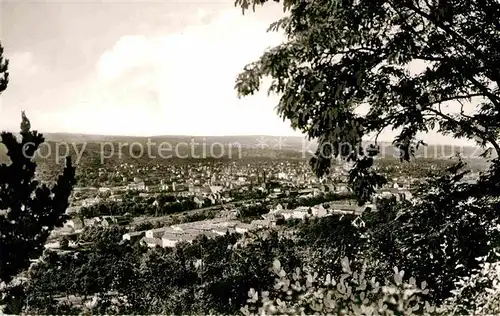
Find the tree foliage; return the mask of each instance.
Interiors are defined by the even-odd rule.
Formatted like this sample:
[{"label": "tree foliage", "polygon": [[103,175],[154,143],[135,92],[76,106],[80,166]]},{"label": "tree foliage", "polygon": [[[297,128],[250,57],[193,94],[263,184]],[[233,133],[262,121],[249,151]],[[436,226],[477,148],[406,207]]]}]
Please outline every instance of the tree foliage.
[{"label": "tree foliage", "polygon": [[312,314],[329,315],[426,315],[437,314],[436,309],[424,300],[428,292],[425,281],[417,285],[415,278],[403,279],[405,272],[394,268],[392,279],[387,279],[381,284],[374,278],[370,279],[366,275],[364,269],[357,271],[351,269],[348,258],[344,257],[341,261],[343,271],[339,279],[328,274],[320,278],[317,271],[310,271],[307,267],[302,269],[297,267],[293,272],[286,272],[278,259],[274,260],[272,269],[276,277],[274,289],[279,291],[274,295],[267,291],[259,292],[251,288],[248,293],[248,304],[241,309],[242,315],[308,315]]},{"label": "tree foliage", "polygon": [[[331,157],[340,157],[355,162],[350,181],[363,201],[371,191],[365,187],[381,184],[381,179],[372,173],[372,157],[377,151],[376,145],[368,151],[360,149],[362,138],[367,135],[377,135],[387,128],[399,130],[394,142],[400,150],[401,160],[408,161],[416,147],[425,143],[417,139],[417,133],[436,129],[440,133],[476,140],[482,146],[490,145],[500,154],[500,147],[497,142],[499,131],[500,103],[499,76],[500,4],[494,0],[444,0],[436,1],[414,0],[331,0],[309,1],[286,0],[283,7],[289,14],[271,25],[269,31],[282,31],[286,39],[284,43],[268,50],[256,61],[247,65],[235,81],[239,96],[251,95],[260,89],[263,77],[271,77],[270,92],[281,96],[277,109],[279,115],[291,121],[292,127],[306,133],[308,137],[320,140],[317,152],[311,163],[319,176],[329,172]],[[235,4],[243,8],[263,4],[265,0],[236,0]],[[472,103],[473,113],[466,111],[464,102]]]},{"label": "tree foliage", "polygon": [[[65,212],[68,205],[68,199],[75,183],[75,169],[68,158],[63,172],[52,187],[45,184],[41,184],[35,178],[36,164],[33,160],[34,154],[44,140],[43,136],[36,131],[31,131],[30,122],[23,111],[21,125],[20,140],[10,132],[1,132],[1,143],[6,147],[8,156],[11,160],[10,164],[0,163],[0,282],[9,283],[13,277],[29,267],[31,259],[38,258],[42,253],[47,238],[54,227],[61,226],[66,218]],[[0,88],[4,89],[7,82],[7,63],[0,57],[0,71],[3,77],[0,82]]]},{"label": "tree foliage", "polygon": [[0,227],[2,228],[0,238],[0,280],[8,282],[16,275],[29,267],[30,259],[34,259],[41,255],[46,241],[52,229],[62,225],[67,218],[65,212],[68,206],[68,199],[74,184],[75,170],[69,157],[66,161],[66,166],[63,172],[59,177],[53,187],[41,184],[34,178],[36,165],[31,158],[38,147],[43,141],[43,136],[35,131],[29,131],[29,121],[23,113],[23,120],[21,134],[22,139],[20,143],[12,133],[2,132],[2,142],[7,148],[8,154],[12,161],[10,165],[4,164],[0,165],[0,209],[6,212],[0,216]]},{"label": "tree foliage", "polygon": [[2,93],[7,87],[9,75],[8,68],[8,60],[4,59],[3,54],[4,49],[2,45],[0,43],[0,93]]},{"label": "tree foliage", "polygon": [[467,276],[480,266],[477,258],[487,258],[489,262],[496,260],[488,255],[498,247],[499,238],[498,229],[498,199],[483,187],[489,182],[497,167],[496,163],[475,183],[471,184],[461,181],[468,171],[464,169],[463,161],[459,161],[456,165],[439,172],[420,184],[415,190],[416,198],[410,202],[396,204],[392,203],[377,207],[380,212],[363,214],[370,236],[368,250],[374,253],[370,257],[379,262],[400,267],[417,278],[428,280],[433,299],[440,301],[450,296],[455,287],[456,280]]},{"label": "tree foliage", "polygon": [[[445,305],[450,312],[449,314],[460,315],[498,315],[500,312],[500,262],[487,262],[485,257],[477,258],[481,263],[479,268],[475,270],[473,274],[459,279],[456,283],[456,288],[453,292],[453,296],[446,300]],[[498,252],[495,255],[498,261]]]}]

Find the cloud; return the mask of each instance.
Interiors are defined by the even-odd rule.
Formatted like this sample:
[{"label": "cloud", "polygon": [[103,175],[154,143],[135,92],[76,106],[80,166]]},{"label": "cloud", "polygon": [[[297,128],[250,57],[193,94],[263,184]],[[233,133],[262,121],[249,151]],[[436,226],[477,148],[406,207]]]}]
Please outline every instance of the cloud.
[{"label": "cloud", "polygon": [[9,61],[9,83],[6,91],[1,94],[0,99],[0,115],[3,119],[0,119],[0,129],[17,130],[19,125],[20,110],[30,110],[28,103],[31,95],[36,95],[38,101],[44,92],[38,84],[40,82],[45,82],[47,73],[44,68],[37,61],[33,53],[25,51],[17,51],[9,52],[6,48],[5,56]]},{"label": "cloud", "polygon": [[[274,111],[278,98],[268,98],[266,90],[251,99],[237,100],[234,84],[236,77],[246,64],[258,58],[266,48],[279,44],[283,39],[280,33],[265,33],[269,23],[251,15],[242,16],[240,11],[233,8],[215,14],[200,9],[196,13],[199,22],[177,33],[161,36],[125,35],[118,39],[112,47],[101,55],[96,65],[96,78],[79,102],[89,105],[80,107],[79,117],[89,117],[93,107],[111,112],[118,113],[125,120],[133,121],[134,124],[109,125],[109,121],[99,130],[112,129],[119,133],[173,134],[261,134],[290,134],[289,125],[278,118]],[[94,119],[94,123],[100,122]]]},{"label": "cloud", "polygon": [[126,71],[132,68],[141,67],[145,66],[148,63],[155,63],[154,49],[150,40],[144,36],[124,36],[117,41],[113,49],[104,53],[100,58],[98,62],[97,69],[100,78],[105,81],[110,81],[118,79]]},{"label": "cloud", "polygon": [[35,64],[33,54],[30,52],[15,52],[6,57],[9,59],[9,72],[14,73],[16,76],[23,77],[31,76],[37,74],[41,68]]}]

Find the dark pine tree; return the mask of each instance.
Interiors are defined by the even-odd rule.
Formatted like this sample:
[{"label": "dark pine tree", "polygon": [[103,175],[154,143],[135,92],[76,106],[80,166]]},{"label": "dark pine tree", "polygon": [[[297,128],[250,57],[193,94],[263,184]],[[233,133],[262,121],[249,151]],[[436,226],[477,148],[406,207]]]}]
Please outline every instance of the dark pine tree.
[{"label": "dark pine tree", "polygon": [[[72,165],[70,157],[66,157],[66,167],[52,188],[35,180],[36,163],[33,158],[35,153],[44,140],[43,135],[30,130],[30,122],[23,111],[20,138],[8,132],[0,133],[1,141],[5,146],[11,163],[0,163],[0,284],[4,281],[7,285],[16,276],[30,266],[30,259],[38,258],[42,253],[47,239],[51,231],[56,227],[62,226],[67,217],[65,213],[68,206],[68,200],[75,182],[75,169]],[[0,45],[0,93],[5,89],[8,81],[7,62],[2,57],[2,48]]]}]

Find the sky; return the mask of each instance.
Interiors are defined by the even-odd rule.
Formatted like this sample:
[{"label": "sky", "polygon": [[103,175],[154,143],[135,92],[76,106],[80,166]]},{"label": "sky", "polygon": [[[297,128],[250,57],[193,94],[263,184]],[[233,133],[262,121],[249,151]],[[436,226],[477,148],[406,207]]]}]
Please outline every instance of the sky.
[{"label": "sky", "polygon": [[[246,64],[259,58],[265,49],[283,42],[282,34],[266,32],[268,25],[283,16],[282,6],[273,2],[242,15],[241,9],[235,8],[232,0],[206,1],[142,1],[82,0],[46,1],[0,0],[0,34],[5,56],[10,60],[10,82],[8,88],[0,97],[0,129],[17,131],[20,120],[20,111],[25,110],[34,128],[42,132],[60,132],[93,134],[149,136],[156,135],[195,135],[199,136],[252,135],[301,136],[299,132],[291,129],[288,121],[284,121],[276,114],[277,96],[268,96],[266,89],[251,97],[238,99],[234,87],[236,77]],[[457,143],[457,141],[434,133],[428,137],[431,143]],[[382,134],[381,139],[392,140],[394,133],[389,132]]]}]

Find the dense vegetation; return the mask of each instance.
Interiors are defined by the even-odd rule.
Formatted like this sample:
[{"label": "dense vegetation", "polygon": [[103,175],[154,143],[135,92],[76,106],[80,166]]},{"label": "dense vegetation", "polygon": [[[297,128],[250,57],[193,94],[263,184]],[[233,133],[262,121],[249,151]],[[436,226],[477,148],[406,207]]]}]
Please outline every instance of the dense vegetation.
[{"label": "dense vegetation", "polygon": [[[57,253],[46,251],[39,262],[29,269],[27,282],[11,293],[10,312],[44,313],[137,314],[263,314],[302,314],[391,315],[482,315],[500,313],[499,260],[500,159],[491,159],[490,167],[474,182],[462,181],[469,172],[461,159],[443,169],[434,171],[413,188],[414,200],[398,201],[394,198],[377,200],[376,210],[368,209],[361,215],[335,215],[323,218],[291,221],[272,229],[250,232],[241,237],[233,233],[211,239],[199,238],[192,243],[177,244],[175,248],[146,248],[137,243],[122,240],[123,228],[116,226],[85,231],[78,242],[84,243],[83,249]],[[329,0],[307,1],[284,0],[288,15],[271,26],[272,30],[282,29],[288,39],[285,43],[268,51],[256,62],[248,66],[238,78],[236,87],[242,96],[258,91],[262,77],[272,76],[271,91],[282,95],[277,112],[310,137],[319,139],[320,146],[311,164],[319,177],[329,172],[332,157],[340,156],[356,163],[349,176],[350,185],[360,204],[369,200],[376,186],[387,181],[374,170],[374,157],[379,153],[376,144],[368,153],[358,150],[362,137],[391,127],[400,128],[395,143],[401,150],[401,160],[410,161],[414,147],[421,143],[416,137],[417,133],[431,130],[475,140],[499,154],[500,79],[499,75],[500,4],[493,0],[402,1],[372,0]],[[262,204],[242,208],[240,217],[257,217],[267,210]],[[414,60],[426,61],[428,67],[418,74],[410,73],[405,67]],[[461,101],[476,98],[474,113],[464,113]],[[245,10],[249,5],[264,4],[266,0],[239,0],[235,3]],[[440,104],[456,100],[457,113],[444,112]],[[364,116],[355,110],[362,104],[369,107]]]},{"label": "dense vegetation", "polygon": [[[36,165],[31,158],[44,140],[43,136],[36,131],[32,131],[30,122],[23,111],[20,129],[20,139],[8,132],[1,132],[1,143],[6,149],[10,162],[6,164],[0,163],[0,304],[19,305],[15,293],[19,291],[18,285],[12,283],[12,280],[30,266],[30,260],[38,258],[43,252],[45,243],[53,227],[61,226],[66,218],[65,212],[69,204],[68,200],[75,182],[75,169],[71,163],[71,159],[67,157],[65,169],[52,187],[42,184],[35,178]],[[6,88],[8,81],[7,62],[2,58],[3,48],[0,45],[0,94]],[[5,292],[10,294],[5,297]]]},{"label": "dense vegetation", "polygon": [[[258,60],[247,65],[236,81],[236,88],[240,96],[247,96],[259,91],[263,77],[272,77],[269,93],[275,93],[281,98],[277,107],[279,116],[290,120],[293,127],[318,140],[319,146],[310,164],[319,176],[329,172],[332,157],[339,157],[355,163],[350,172],[351,187],[358,195],[361,202],[367,200],[373,192],[372,188],[385,183],[384,178],[373,170],[373,157],[380,153],[376,142],[370,149],[362,148],[362,138],[370,135],[377,136],[387,128],[399,130],[393,144],[400,150],[400,159],[408,162],[423,141],[417,138],[418,133],[434,130],[444,134],[476,140],[480,146],[492,146],[488,151],[500,152],[497,140],[500,129],[497,118],[500,112],[498,65],[498,17],[500,6],[496,1],[451,0],[443,1],[405,0],[398,1],[378,0],[334,0],[312,1],[284,0],[283,5],[288,14],[270,26],[269,31],[283,31],[285,42],[266,51]],[[237,0],[236,4],[245,9],[266,3],[266,0]],[[421,71],[408,71],[411,63],[423,65]],[[472,113],[464,112],[464,104],[468,101],[473,109]],[[450,112],[442,104],[454,106]]]},{"label": "dense vegetation", "polygon": [[[86,207],[82,208],[81,213],[84,218],[90,218],[98,216],[121,216],[128,214],[132,216],[140,216],[144,215],[151,216],[159,216],[182,212],[195,209],[199,207],[193,200],[192,198],[179,198],[172,195],[161,194],[157,198],[153,197],[144,198],[137,195],[124,195],[123,200],[119,202],[111,201],[105,201]],[[205,206],[211,202],[207,199],[204,202]]]},{"label": "dense vegetation", "polygon": [[[97,203],[90,206],[82,207],[79,214],[82,217],[88,219],[100,216],[152,216],[156,217],[194,211],[199,212],[199,207],[206,208],[212,206],[210,209],[222,208],[211,202],[208,198],[199,200],[204,204],[198,205],[191,196],[184,198],[166,194],[160,194],[155,197],[142,197],[136,194],[127,193],[123,197],[121,201],[106,200]],[[327,202],[348,200],[354,197],[351,193],[340,193],[328,192],[319,194],[312,196],[285,196],[273,199],[273,204],[277,204],[281,203],[288,208],[295,208],[301,206],[312,206]],[[257,211],[258,203],[263,204],[265,201],[260,194],[246,194],[242,196],[237,196],[238,199],[251,198],[251,205],[242,207],[240,213],[247,213],[259,217],[259,214],[264,214],[270,211]],[[240,204],[244,202],[236,200],[232,204]]]},{"label": "dense vegetation", "polygon": [[[495,215],[495,208],[485,208],[465,217],[461,209],[466,207],[459,192],[453,200],[442,198],[453,187],[471,188],[462,185],[456,175],[458,168],[440,172],[417,190],[426,190],[420,194],[417,203],[398,202],[394,199],[380,200],[375,212],[367,211],[360,217],[345,215],[300,221],[279,227],[275,230],[264,230],[248,234],[242,238],[234,234],[212,239],[201,238],[192,244],[181,244],[173,249],[148,249],[121,240],[122,231],[117,227],[103,228],[95,243],[84,251],[65,254],[50,254],[30,272],[30,281],[25,294],[32,312],[55,313],[71,313],[61,302],[56,304],[52,299],[74,295],[91,300],[95,297],[93,306],[79,306],[79,311],[87,310],[92,313],[211,313],[233,314],[247,304],[247,293],[252,287],[255,293],[267,292],[270,298],[279,298],[282,289],[273,287],[275,280],[273,261],[277,258],[285,271],[294,271],[298,268],[316,275],[316,279],[342,279],[344,272],[341,258],[349,257],[352,271],[362,271],[367,281],[383,284],[394,275],[394,266],[405,271],[405,279],[393,286],[411,286],[410,276],[420,283],[426,281],[425,292],[414,294],[446,315],[452,313],[446,309],[450,301],[460,302],[462,310],[471,311],[469,303],[484,292],[468,281],[470,277],[481,278],[481,287],[493,287],[491,274],[485,276],[484,262],[494,261],[498,238],[496,220],[484,221]],[[345,301],[355,310],[364,304],[369,306],[389,293],[382,292],[367,296],[365,303]],[[310,308],[310,300],[292,295],[290,305]],[[455,295],[456,283],[461,280],[467,284],[467,289],[474,288],[472,293],[465,290]],[[457,211],[449,221],[437,220],[449,215],[449,206]],[[478,277],[470,275],[477,270]],[[342,301],[334,300],[336,307]]]}]

